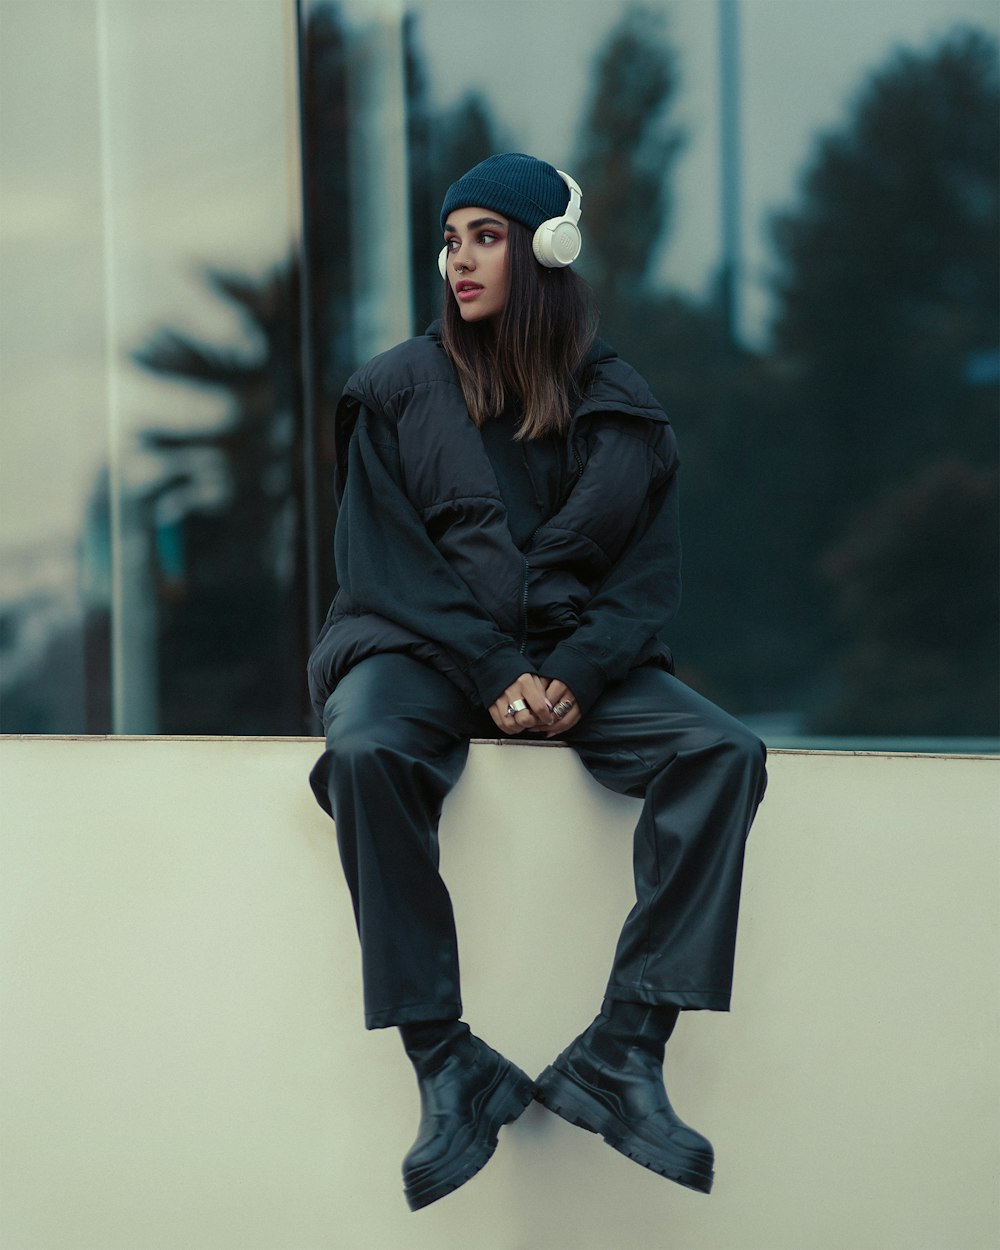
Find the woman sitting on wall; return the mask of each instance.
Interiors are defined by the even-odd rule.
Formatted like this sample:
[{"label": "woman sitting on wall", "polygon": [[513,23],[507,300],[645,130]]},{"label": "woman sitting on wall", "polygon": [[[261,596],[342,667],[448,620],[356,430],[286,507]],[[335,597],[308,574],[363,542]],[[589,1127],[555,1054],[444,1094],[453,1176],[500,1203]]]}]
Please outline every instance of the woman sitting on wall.
[{"label": "woman sitting on wall", "polygon": [[[319,803],[333,816],[361,939],[366,1027],[398,1027],[420,1087],[423,1120],[403,1167],[405,1195],[414,1210],[440,1198],[472,1177],[492,1155],[500,1126],[518,1116],[533,1097],[651,1170],[706,1193],[713,1180],[713,1147],[674,1113],[663,1085],[664,1048],[682,1010],[729,1008],[744,843],[765,785],[764,747],[743,725],[677,681],[663,635],[679,596],[677,453],[673,430],[642,378],[594,334],[586,288],[570,267],[579,252],[580,191],[571,178],[531,156],[509,152],[481,162],[448,189],[441,212],[444,315],[428,332],[373,359],[349,380],[337,413],[339,515],[335,543],[339,591],[310,662],[310,683],[328,743],[310,778]],[[463,770],[470,739],[501,734],[561,737],[604,786],[645,800],[634,837],[635,904],[624,923],[601,1010],[594,1021],[534,1082],[463,1023],[454,914],[438,865],[437,827],[443,801]]]}]

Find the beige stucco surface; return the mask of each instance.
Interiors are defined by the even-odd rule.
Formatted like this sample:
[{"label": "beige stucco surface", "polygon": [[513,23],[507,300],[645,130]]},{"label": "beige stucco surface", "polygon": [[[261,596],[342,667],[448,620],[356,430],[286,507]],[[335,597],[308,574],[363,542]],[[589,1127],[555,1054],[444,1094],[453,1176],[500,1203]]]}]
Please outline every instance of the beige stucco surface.
[{"label": "beige stucco surface", "polygon": [[[416,1086],[394,1031],[363,1031],[356,938],[331,824],[313,804],[305,779],[319,743],[305,740],[6,740],[0,741],[0,1247],[4,1250],[890,1250],[986,1250],[998,1244],[1000,968],[1000,761],[985,759],[777,753],[749,848],[732,1014],[686,1014],[668,1048],[667,1083],[678,1111],[715,1141],[718,1179],[709,1198],[650,1174],[536,1105],[502,1134],[496,1157],[470,1185],[422,1212],[410,1215],[402,1198],[398,1166],[417,1128]],[[599,790],[569,750],[478,745],[445,814],[441,847],[461,931],[466,1015],[476,1030],[531,1072],[543,1067],[597,1011],[617,929],[630,903],[629,836],[637,805]]]}]

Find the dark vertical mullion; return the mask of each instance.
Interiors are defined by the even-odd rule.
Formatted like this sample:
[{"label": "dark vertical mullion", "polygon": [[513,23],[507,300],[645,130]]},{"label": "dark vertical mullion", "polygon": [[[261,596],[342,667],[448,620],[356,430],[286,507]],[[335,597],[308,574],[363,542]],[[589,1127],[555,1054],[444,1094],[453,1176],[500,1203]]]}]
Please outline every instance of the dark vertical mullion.
[{"label": "dark vertical mullion", "polygon": [[[302,517],[305,588],[304,653],[308,652],[320,628],[321,592],[319,556],[319,515],[316,365],[312,276],[312,224],[310,210],[307,128],[308,124],[306,96],[310,70],[306,32],[308,0],[295,0],[296,11],[298,127],[300,171],[300,206],[299,303],[301,382],[302,459]],[[307,705],[304,709],[306,722],[312,723],[312,710]]]}]

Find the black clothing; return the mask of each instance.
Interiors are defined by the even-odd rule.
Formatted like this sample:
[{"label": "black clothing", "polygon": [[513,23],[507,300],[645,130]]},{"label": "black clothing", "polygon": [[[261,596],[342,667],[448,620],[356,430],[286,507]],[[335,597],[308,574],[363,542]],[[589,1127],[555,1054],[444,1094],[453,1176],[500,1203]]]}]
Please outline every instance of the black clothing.
[{"label": "black clothing", "polygon": [[553,516],[563,493],[566,474],[564,441],[553,435],[530,440],[515,438],[520,424],[520,413],[510,408],[480,428],[480,436],[494,472],[507,516],[507,522],[513,541],[519,550],[524,550],[537,530]]},{"label": "black clothing", "polygon": [[679,1019],[680,1009],[671,1004],[652,1006],[641,1003],[610,1000],[603,1005],[602,1011],[587,1030],[593,1052],[600,1061],[614,1067],[620,1067],[639,1039],[658,1048],[661,1064],[664,1049]]},{"label": "black clothing", "polygon": [[457,1055],[461,1058],[468,1058],[473,1050],[469,1026],[461,1020],[436,1020],[401,1024],[399,1028],[405,1051],[419,1077],[430,1075],[441,1067],[450,1056]]},{"label": "black clothing", "polygon": [[[729,1009],[744,843],[764,786],[764,747],[744,726],[661,670],[647,665],[609,688],[565,738],[599,782],[617,792],[646,799],[634,835],[633,856],[637,900],[622,928],[606,993],[607,999],[723,1010]],[[497,735],[487,711],[473,707],[444,675],[404,654],[371,656],[345,675],[324,709],[328,746],[310,776],[317,801],[334,817],[343,866],[350,887],[361,940],[366,1026],[373,1028],[424,1020],[457,1019],[461,1014],[458,955],[451,899],[438,870],[438,823],[444,799],[464,769],[470,738]]]},{"label": "black clothing", "polygon": [[629,1003],[630,1010],[601,1015],[537,1077],[535,1096],[541,1103],[570,1122],[602,1136],[607,1143],[636,1162],[687,1187],[706,1193],[711,1191],[714,1177],[714,1151],[710,1141],[679,1119],[668,1098],[663,1080],[665,1038],[660,1009]]},{"label": "black clothing", "polygon": [[[676,443],[670,424],[641,378],[606,345],[599,344],[588,361],[569,436],[555,447],[559,461],[551,465],[552,447],[527,448],[529,483],[518,477],[514,448],[505,457],[494,429],[481,434],[469,418],[455,373],[433,330],[375,358],[349,380],[337,412],[340,511],[335,539],[339,590],[309,663],[310,690],[319,714],[334,687],[354,665],[371,655],[399,651],[424,661],[446,675],[477,707],[487,707],[525,670],[567,683],[584,713],[606,687],[647,662],[672,672],[670,649],[658,639],[676,608],[679,596],[680,549],[677,518]],[[550,509],[553,484],[558,489],[557,508],[528,531],[533,507],[540,518]]]},{"label": "black clothing", "polygon": [[623,923],[605,1001],[728,1010],[744,846],[765,782],[763,746],[745,727],[673,678],[669,649],[658,639],[679,601],[679,562],[675,439],[669,423],[641,378],[603,344],[591,353],[567,438],[514,444],[517,412],[503,413],[480,432],[469,418],[455,373],[433,331],[377,357],[350,379],[337,414],[340,511],[335,540],[339,591],[310,661],[310,687],[327,734],[327,747],[310,777],[318,801],[333,817],[362,945],[366,1026],[372,1028],[460,1018],[461,1006],[457,944],[450,896],[438,870],[438,825],[443,803],[464,767],[470,738],[497,736],[487,708],[525,671],[567,683],[584,715],[563,737],[602,785],[645,800],[632,843],[637,902]]},{"label": "black clothing", "polygon": [[429,1071],[417,1070],[421,1107],[421,1121],[416,1140],[403,1161],[404,1194],[412,1211],[422,1208],[460,1187],[484,1166],[496,1149],[499,1129],[519,1117],[535,1095],[533,1083],[525,1073],[474,1035],[466,1034],[457,1048],[438,1066]]}]

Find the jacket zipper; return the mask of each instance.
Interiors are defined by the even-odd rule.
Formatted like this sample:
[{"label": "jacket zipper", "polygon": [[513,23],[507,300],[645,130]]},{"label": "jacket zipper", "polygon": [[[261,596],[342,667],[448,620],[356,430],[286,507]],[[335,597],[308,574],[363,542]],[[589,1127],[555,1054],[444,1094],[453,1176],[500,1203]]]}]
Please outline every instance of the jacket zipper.
[{"label": "jacket zipper", "polygon": [[522,577],[522,595],[521,595],[519,628],[520,636],[519,650],[522,655],[526,652],[527,636],[527,617],[529,564],[526,557],[522,557],[524,566]]},{"label": "jacket zipper", "polygon": [[[527,641],[528,580],[530,568],[528,558],[522,555],[523,564],[522,583],[522,590],[519,617],[519,627],[520,637],[519,650],[521,654],[525,654]],[[541,526],[535,528],[528,541],[527,545],[530,547]]]}]

